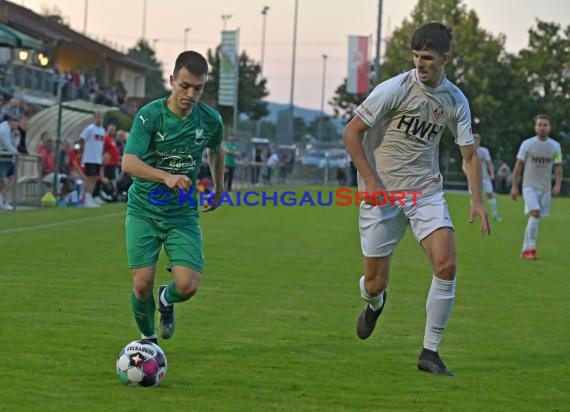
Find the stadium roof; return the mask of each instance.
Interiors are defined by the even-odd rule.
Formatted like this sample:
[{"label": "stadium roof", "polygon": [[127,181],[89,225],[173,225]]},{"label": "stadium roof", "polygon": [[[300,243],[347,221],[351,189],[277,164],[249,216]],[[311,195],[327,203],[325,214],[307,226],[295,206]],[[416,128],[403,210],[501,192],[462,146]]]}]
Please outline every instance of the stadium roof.
[{"label": "stadium roof", "polygon": [[[93,112],[98,111],[105,112],[119,110],[118,108],[94,104],[88,101],[80,100],[63,103],[62,117],[61,136],[62,141],[66,139],[74,140],[78,139],[83,129],[93,121]],[[27,147],[30,154],[35,154],[39,145],[40,135],[44,132],[48,132],[51,137],[55,140],[57,137],[57,129],[59,105],[55,105],[39,112],[31,118],[28,127],[26,138]]]}]

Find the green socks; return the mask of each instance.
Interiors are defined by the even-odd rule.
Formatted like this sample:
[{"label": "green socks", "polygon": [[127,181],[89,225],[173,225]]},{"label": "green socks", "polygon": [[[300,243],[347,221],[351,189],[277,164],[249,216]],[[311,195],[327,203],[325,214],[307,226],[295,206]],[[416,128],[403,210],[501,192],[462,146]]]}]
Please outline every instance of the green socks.
[{"label": "green socks", "polygon": [[131,307],[140,332],[145,336],[151,336],[155,334],[155,314],[156,306],[153,293],[150,295],[148,299],[144,301],[139,300],[132,291],[131,298]]},{"label": "green socks", "polygon": [[185,301],[189,299],[180,293],[176,288],[175,282],[171,280],[168,284],[164,294],[166,302],[169,304]]}]

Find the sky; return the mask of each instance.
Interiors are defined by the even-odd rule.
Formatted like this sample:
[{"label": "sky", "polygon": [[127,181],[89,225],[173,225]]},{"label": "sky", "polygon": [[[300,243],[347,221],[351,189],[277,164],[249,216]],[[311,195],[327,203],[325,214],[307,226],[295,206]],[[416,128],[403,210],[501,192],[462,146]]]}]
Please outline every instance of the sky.
[{"label": "sky", "polygon": [[[186,40],[188,48],[204,54],[219,44],[224,26],[228,30],[240,30],[239,48],[257,62],[261,60],[263,17],[260,10],[267,6],[263,71],[270,94],[266,100],[288,104],[291,100],[293,62],[294,0],[92,0],[13,0],[41,14],[44,9],[57,7],[73,29],[82,32],[99,41],[105,39],[124,52],[144,36],[155,49],[158,60],[162,62],[166,78],[171,71],[176,57],[183,49]],[[374,36],[368,52],[373,59],[379,0],[298,0],[297,33],[293,101],[296,106],[320,110],[323,99],[322,88],[324,79],[324,112],[333,113],[328,103],[347,74],[347,48],[349,35]],[[566,0],[463,0],[463,4],[478,15],[481,27],[494,35],[506,34],[506,50],[515,53],[527,45],[529,29],[535,25],[537,19],[558,23],[565,27],[570,25],[570,8]],[[382,23],[382,36],[383,40],[408,17],[418,0],[383,0]],[[222,15],[231,17],[223,19]]]}]

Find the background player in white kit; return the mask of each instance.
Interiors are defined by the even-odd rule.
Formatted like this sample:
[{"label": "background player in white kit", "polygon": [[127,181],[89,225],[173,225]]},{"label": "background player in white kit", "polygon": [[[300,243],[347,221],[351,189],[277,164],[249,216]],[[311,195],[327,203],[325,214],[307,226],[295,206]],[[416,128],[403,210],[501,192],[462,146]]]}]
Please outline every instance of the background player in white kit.
[{"label": "background player in white kit", "polygon": [[469,105],[463,93],[444,76],[444,66],[449,62],[452,37],[450,28],[440,23],[427,23],[416,29],[411,39],[411,47],[415,68],[381,83],[356,110],[343,135],[347,149],[359,174],[359,190],[370,194],[381,191],[422,191],[417,201],[408,198],[406,206],[374,206],[375,198],[361,205],[359,221],[362,252],[364,256],[365,273],[360,280],[361,297],[367,302],[357,322],[356,333],[362,340],[369,337],[386,302],[391,254],[403,235],[408,224],[430,260],[433,276],[426,307],[427,315],[423,346],[417,365],[418,369],[436,374],[452,375],[438,354],[438,348],[452,310],[454,298],[456,265],[454,230],[443,194],[443,186],[438,161],[439,141],[446,126],[451,131],[465,161],[468,181],[473,189],[471,220],[481,216],[480,234],[490,234],[489,220],[481,199],[481,165],[474,146]]},{"label": "background player in white kit", "polygon": [[[521,143],[513,172],[511,194],[514,201],[520,195],[519,188],[519,177],[524,167],[522,188],[525,205],[525,214],[530,214],[524,234],[524,240],[521,257],[525,259],[534,260],[538,259],[536,244],[540,217],[548,215],[551,204],[551,195],[556,197],[560,194],[563,171],[561,145],[549,137],[551,129],[549,117],[544,114],[538,114],[534,120],[534,125],[536,136],[528,138]],[[555,183],[552,187],[551,176],[553,165],[555,173]]]},{"label": "background player in white kit", "polygon": [[[495,178],[494,167],[489,149],[485,147],[481,146],[481,136],[475,132],[474,137],[478,156],[481,162],[482,178],[482,189],[485,194],[492,213],[493,219],[499,222],[503,220],[499,213],[496,199],[494,195],[493,182]],[[465,173],[465,165],[463,162],[463,169]]]},{"label": "background player in white kit", "polygon": [[97,110],[94,114],[94,122],[86,127],[81,134],[80,139],[83,143],[83,149],[82,162],[85,168],[85,174],[87,179],[85,187],[85,207],[91,208],[100,206],[100,203],[95,202],[93,196],[93,192],[101,171],[101,166],[103,162],[104,141],[105,131],[103,127],[103,113]]}]

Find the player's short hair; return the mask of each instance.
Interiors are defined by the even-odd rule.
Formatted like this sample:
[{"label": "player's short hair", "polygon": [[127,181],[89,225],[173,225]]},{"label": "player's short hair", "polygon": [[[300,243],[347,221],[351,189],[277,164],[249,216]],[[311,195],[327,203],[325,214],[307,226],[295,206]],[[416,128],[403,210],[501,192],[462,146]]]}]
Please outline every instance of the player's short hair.
[{"label": "player's short hair", "polygon": [[478,140],[480,141],[481,139],[481,135],[478,133],[473,133],[473,137]]},{"label": "player's short hair", "polygon": [[187,51],[180,53],[175,62],[175,66],[172,74],[176,77],[179,72],[182,68],[186,68],[189,72],[198,77],[208,74],[208,64],[206,60],[200,53],[193,51]]},{"label": "player's short hair", "polygon": [[536,122],[541,119],[546,120],[550,123],[550,119],[549,115],[543,113],[536,115],[533,119],[533,124],[536,125]]},{"label": "player's short hair", "polygon": [[441,23],[431,22],[422,25],[415,30],[410,41],[411,50],[417,51],[422,50],[433,50],[441,54],[450,52],[452,40],[452,28]]}]

